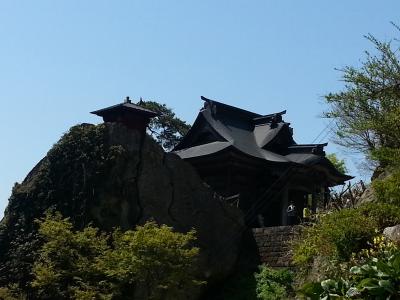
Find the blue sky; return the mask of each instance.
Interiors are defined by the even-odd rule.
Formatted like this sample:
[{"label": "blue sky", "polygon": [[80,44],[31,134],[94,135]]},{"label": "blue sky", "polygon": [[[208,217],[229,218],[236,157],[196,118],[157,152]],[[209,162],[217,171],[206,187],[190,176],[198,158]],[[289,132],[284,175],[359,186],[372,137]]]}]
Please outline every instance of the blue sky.
[{"label": "blue sky", "polygon": [[[328,92],[341,90],[340,73],[333,69],[349,65],[359,65],[365,50],[371,50],[371,44],[362,36],[370,32],[383,41],[399,36],[389,21],[399,24],[400,1],[349,1],[266,1],[205,0],[201,1],[114,1],[88,0],[42,1],[0,0],[0,132],[0,218],[6,205],[14,182],[19,182],[71,125],[84,122],[95,123],[101,122],[90,111],[120,102],[127,95],[136,100],[140,97],[165,103],[174,109],[177,115],[191,123],[202,105],[201,95],[250,110],[265,114],[287,109],[286,120],[293,124],[296,141],[303,143],[312,142],[325,127],[328,122],[318,117],[325,108],[322,96]],[[354,167],[353,159],[346,157],[352,173],[361,177],[366,177]],[[342,150],[330,144],[327,151],[336,152],[343,157]],[[332,136],[323,134],[328,142]]]}]

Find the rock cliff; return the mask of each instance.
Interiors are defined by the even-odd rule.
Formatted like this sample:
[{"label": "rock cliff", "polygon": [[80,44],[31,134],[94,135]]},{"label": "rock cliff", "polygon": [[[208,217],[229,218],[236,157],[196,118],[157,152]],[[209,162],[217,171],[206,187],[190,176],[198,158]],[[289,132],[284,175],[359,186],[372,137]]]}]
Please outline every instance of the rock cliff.
[{"label": "rock cliff", "polygon": [[195,227],[198,235],[198,245],[201,249],[200,272],[206,281],[215,282],[227,276],[231,271],[238,257],[243,221],[240,211],[223,203],[215,197],[213,192],[201,180],[192,167],[174,154],[166,153],[149,137],[118,124],[108,124],[96,125],[83,124],[71,128],[27,176],[23,182],[15,186],[3,219],[0,224],[0,285],[11,282],[21,283],[22,287],[30,280],[30,268],[35,258],[35,250],[42,244],[36,232],[37,226],[35,219],[40,218],[47,209],[54,209],[71,218],[76,228],[81,228],[91,222],[105,231],[117,226],[127,230],[152,219],[161,224],[166,224],[183,233]]}]

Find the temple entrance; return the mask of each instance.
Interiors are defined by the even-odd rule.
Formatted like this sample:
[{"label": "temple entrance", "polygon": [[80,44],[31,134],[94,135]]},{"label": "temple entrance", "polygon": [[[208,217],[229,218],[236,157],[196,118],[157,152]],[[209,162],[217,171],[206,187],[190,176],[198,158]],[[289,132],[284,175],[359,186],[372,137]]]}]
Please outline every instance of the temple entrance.
[{"label": "temple entrance", "polygon": [[312,198],[311,194],[307,193],[306,191],[298,190],[289,190],[288,197],[288,206],[291,202],[292,203],[294,204],[297,218],[295,224],[299,224],[302,220],[303,216],[303,210],[306,206],[311,207],[312,207]]}]

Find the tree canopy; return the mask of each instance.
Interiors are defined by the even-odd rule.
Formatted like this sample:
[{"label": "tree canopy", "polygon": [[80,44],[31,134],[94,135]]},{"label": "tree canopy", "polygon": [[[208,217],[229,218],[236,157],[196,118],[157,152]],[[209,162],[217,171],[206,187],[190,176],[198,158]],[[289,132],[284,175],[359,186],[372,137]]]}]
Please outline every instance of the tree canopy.
[{"label": "tree canopy", "polygon": [[160,114],[160,115],[152,119],[148,127],[148,130],[151,136],[167,151],[172,150],[174,146],[178,143],[191,127],[184,121],[178,118],[172,110],[172,109],[163,104],[153,101],[141,101],[140,104],[141,106],[151,110]]},{"label": "tree canopy", "polygon": [[396,149],[400,148],[400,74],[399,47],[393,46],[397,40],[386,42],[380,41],[371,35],[365,36],[375,47],[377,54],[366,53],[366,59],[362,62],[362,66],[358,68],[351,66],[347,66],[340,70],[342,74],[342,79],[345,83],[344,90],[324,96],[330,108],[323,115],[334,120],[336,125],[337,143],[341,145],[368,155],[372,154],[378,149],[385,148]]},{"label": "tree canopy", "polygon": [[192,230],[185,234],[172,231],[171,227],[150,222],[133,230],[123,232],[117,229],[111,234],[100,232],[97,228],[89,226],[80,231],[76,231],[68,218],[63,218],[59,213],[47,214],[44,219],[39,221],[39,232],[45,242],[39,251],[38,258],[33,267],[34,280],[32,284],[40,299],[133,299],[137,296],[141,299],[178,299],[183,290],[191,286],[201,284],[195,277],[195,261],[200,249],[193,246],[196,231]]},{"label": "tree canopy", "polygon": [[346,174],[348,171],[344,160],[343,159],[339,159],[335,153],[330,153],[332,154],[327,154],[326,156],[335,167],[337,170],[344,174]]}]

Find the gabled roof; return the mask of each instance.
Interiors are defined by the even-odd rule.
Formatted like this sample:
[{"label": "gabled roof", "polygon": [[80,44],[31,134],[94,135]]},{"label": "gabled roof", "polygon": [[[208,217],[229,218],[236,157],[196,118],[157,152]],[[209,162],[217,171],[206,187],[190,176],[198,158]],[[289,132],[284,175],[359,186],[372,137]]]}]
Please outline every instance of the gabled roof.
[{"label": "gabled roof", "polygon": [[128,96],[127,99],[122,103],[105,108],[91,112],[91,113],[100,116],[104,117],[103,116],[110,113],[121,112],[126,112],[133,113],[149,117],[154,117],[159,115],[159,114],[148,109],[142,107],[138,105],[131,103],[131,102]]},{"label": "gabled roof", "polygon": [[[213,100],[202,97],[205,102],[204,108],[200,112],[194,124],[182,141],[175,147],[174,151],[183,158],[190,158],[208,155],[221,151],[221,145],[214,142],[224,142],[224,149],[228,147],[232,147],[245,154],[253,157],[271,162],[284,163],[290,163],[290,160],[283,155],[264,149],[264,146],[273,142],[276,137],[282,132],[284,127],[289,127],[288,123],[281,122],[273,125],[271,115],[265,116],[238,108]],[[212,131],[216,140],[209,140],[199,147],[199,141],[195,139],[201,138],[198,133],[205,127],[208,127],[208,132]],[[259,124],[261,118],[264,118],[264,124]],[[281,115],[285,112],[277,113]]]},{"label": "gabled roof", "polygon": [[262,117],[262,115],[252,112],[236,107],[214,100],[212,100],[203,96],[201,96],[201,100],[205,101],[204,106],[205,110],[208,106],[211,106],[218,110],[221,113],[229,113],[233,114],[242,118],[251,119],[259,117]]}]

